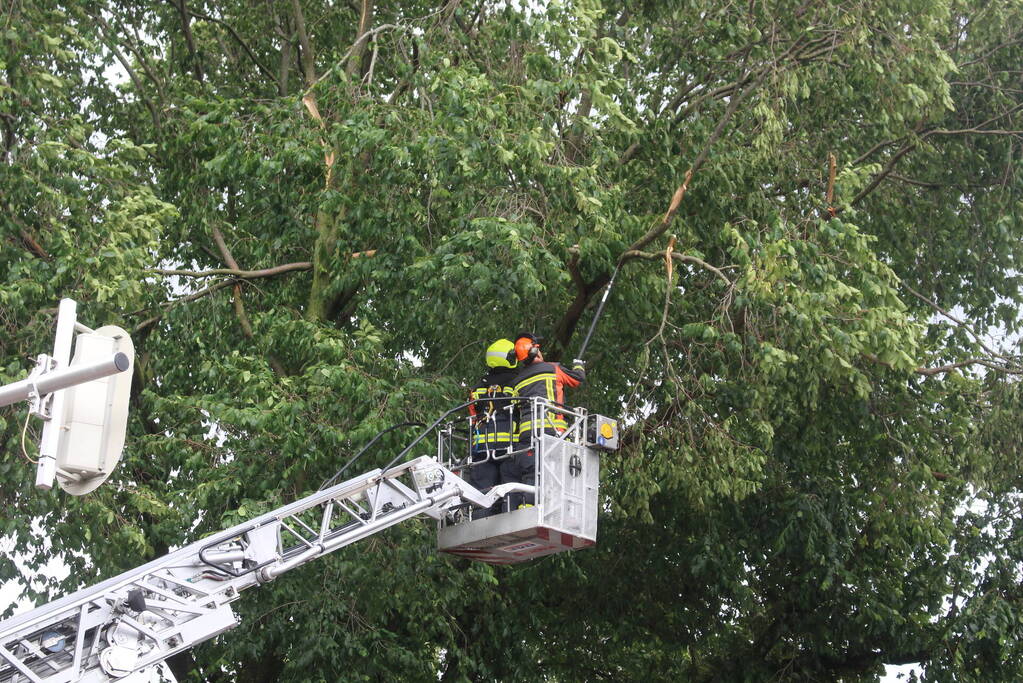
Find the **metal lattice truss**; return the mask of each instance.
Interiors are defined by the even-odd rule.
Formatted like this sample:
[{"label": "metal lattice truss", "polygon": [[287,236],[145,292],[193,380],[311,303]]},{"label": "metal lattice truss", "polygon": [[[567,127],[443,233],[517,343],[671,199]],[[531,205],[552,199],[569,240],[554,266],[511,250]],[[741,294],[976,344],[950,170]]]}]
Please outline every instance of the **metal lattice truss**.
[{"label": "metal lattice truss", "polygon": [[236,626],[238,621],[230,605],[244,589],[270,581],[291,569],[422,513],[439,520],[449,508],[467,502],[488,507],[502,492],[481,493],[430,457],[421,457],[385,471],[377,469],[172,552],[162,558],[0,624],[0,683],[60,683],[72,681],[110,681],[156,664]]}]

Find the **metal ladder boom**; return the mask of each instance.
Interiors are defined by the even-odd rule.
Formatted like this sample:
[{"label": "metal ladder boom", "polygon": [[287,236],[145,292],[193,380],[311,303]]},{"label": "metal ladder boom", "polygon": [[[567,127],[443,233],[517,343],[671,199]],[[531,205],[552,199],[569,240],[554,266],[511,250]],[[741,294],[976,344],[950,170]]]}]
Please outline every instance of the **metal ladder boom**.
[{"label": "metal ladder boom", "polygon": [[440,519],[448,509],[468,501],[486,508],[498,499],[497,491],[484,495],[432,458],[424,456],[384,471],[376,469],[191,544],[137,568],[0,623],[0,683],[50,683],[111,681],[159,663],[239,624],[230,604],[238,599],[240,591],[265,583],[296,567],[420,514]]}]

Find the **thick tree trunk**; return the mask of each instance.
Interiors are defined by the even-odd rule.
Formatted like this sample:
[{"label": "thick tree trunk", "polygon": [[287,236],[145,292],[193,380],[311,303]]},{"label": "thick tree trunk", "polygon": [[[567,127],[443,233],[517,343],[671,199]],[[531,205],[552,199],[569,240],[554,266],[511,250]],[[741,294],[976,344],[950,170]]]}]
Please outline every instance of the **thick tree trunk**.
[{"label": "thick tree trunk", "polygon": [[316,212],[315,225],[317,235],[313,255],[313,278],[309,294],[308,304],[306,312],[306,319],[312,321],[327,321],[329,306],[329,285],[332,279],[332,275],[329,271],[329,265],[337,247],[337,221],[321,209]]}]

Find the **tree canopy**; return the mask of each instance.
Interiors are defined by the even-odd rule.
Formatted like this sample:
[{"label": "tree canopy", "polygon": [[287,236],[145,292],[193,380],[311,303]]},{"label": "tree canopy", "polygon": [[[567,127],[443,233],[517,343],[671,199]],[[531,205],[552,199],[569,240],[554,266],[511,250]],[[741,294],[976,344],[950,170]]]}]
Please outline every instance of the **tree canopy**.
[{"label": "tree canopy", "polygon": [[[122,570],[315,489],[377,432],[400,421],[429,420],[460,401],[481,373],[485,345],[525,328],[543,335],[547,359],[572,358],[611,276],[618,277],[587,357],[590,376],[569,399],[626,424],[622,449],[602,460],[603,511],[597,548],[505,569],[437,556],[430,524],[407,524],[290,574],[238,602],[243,626],[173,662],[178,680],[876,680],[887,664],[919,662],[926,680],[1011,680],[1023,677],[1020,354],[1023,162],[1023,7],[1011,0],[856,0],[834,2],[384,0],[7,2],[0,37],[0,384],[20,379],[51,338],[57,300],[75,297],[86,322],[125,326],[137,346],[130,434],[123,462],[106,485],[82,499],[33,489],[34,470],[19,458],[24,412],[0,411],[2,533],[15,552],[0,559],[0,580],[19,579],[37,602]],[[14,553],[33,571],[58,556],[73,569],[64,582],[21,574]],[[364,462],[386,464],[409,436],[396,430]]]}]

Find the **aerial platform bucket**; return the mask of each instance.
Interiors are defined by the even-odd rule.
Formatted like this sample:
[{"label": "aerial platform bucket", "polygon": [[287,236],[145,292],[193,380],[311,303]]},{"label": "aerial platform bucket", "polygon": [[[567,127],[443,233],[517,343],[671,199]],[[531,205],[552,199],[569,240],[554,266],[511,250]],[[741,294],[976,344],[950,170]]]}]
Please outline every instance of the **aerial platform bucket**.
[{"label": "aerial platform bucket", "polygon": [[[513,564],[556,553],[590,547],[596,543],[599,496],[599,451],[617,447],[617,424],[601,416],[580,414],[573,425],[562,436],[537,435],[535,452],[537,456],[535,505],[479,519],[455,522],[441,520],[438,536],[438,547],[442,551],[466,558],[493,564]],[[613,444],[606,439],[587,439],[588,434],[599,433],[604,424],[611,425],[602,429],[606,435],[611,428],[615,436]],[[588,421],[592,421],[597,428],[589,430],[585,428]]]}]

